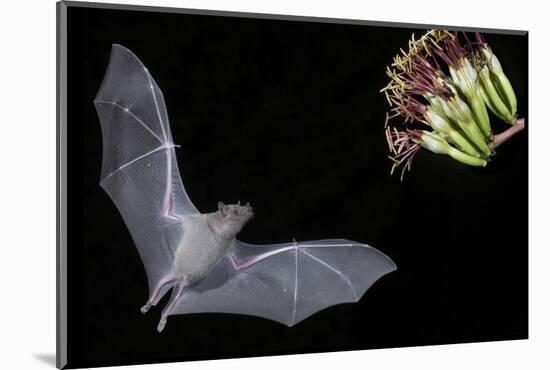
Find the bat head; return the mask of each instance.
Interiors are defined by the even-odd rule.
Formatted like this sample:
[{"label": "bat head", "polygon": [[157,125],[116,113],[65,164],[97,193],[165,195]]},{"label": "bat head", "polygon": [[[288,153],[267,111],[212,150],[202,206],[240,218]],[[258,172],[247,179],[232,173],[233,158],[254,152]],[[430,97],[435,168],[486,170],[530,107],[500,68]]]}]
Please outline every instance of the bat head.
[{"label": "bat head", "polygon": [[245,205],[241,205],[240,201],[236,204],[231,204],[227,205],[222,202],[218,202],[218,210],[222,217],[221,218],[222,222],[229,232],[236,235],[242,228],[254,215],[253,210],[249,203]]}]

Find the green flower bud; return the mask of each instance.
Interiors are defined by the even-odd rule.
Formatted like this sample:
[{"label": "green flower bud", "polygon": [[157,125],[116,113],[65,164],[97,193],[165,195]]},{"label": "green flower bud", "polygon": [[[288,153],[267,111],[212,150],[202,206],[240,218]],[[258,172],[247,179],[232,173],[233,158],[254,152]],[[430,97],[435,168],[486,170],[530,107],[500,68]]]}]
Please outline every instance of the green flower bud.
[{"label": "green flower bud", "polygon": [[487,161],[483,159],[477,158],[467,154],[455,148],[450,145],[443,139],[437,135],[432,132],[425,131],[421,131],[420,138],[422,147],[431,151],[437,154],[443,154],[447,155],[456,160],[467,165],[485,167],[487,163]]},{"label": "green flower bud", "polygon": [[491,111],[498,117],[502,120],[506,122],[510,122],[515,118],[501,97],[493,83],[489,69],[486,65],[480,70],[480,85],[482,88],[485,102]]},{"label": "green flower bud", "polygon": [[481,131],[485,138],[489,138],[491,131],[489,116],[482,97],[478,91],[478,73],[472,65],[469,60],[465,58],[460,58],[460,67],[455,69],[452,65],[448,68],[454,85],[452,88],[456,95],[459,91],[466,100],[472,112],[472,116],[475,122]]},{"label": "green flower bud", "polygon": [[490,121],[487,109],[479,88],[478,90],[476,87],[475,92],[472,96],[468,98],[469,102],[475,121],[487,140],[490,137],[492,130],[491,131]]},{"label": "green flower bud", "polygon": [[454,85],[458,88],[463,95],[467,97],[475,95],[475,90],[477,78],[477,72],[466,58],[460,58],[460,67],[455,69],[455,67],[451,66],[449,68],[450,75]]},{"label": "green flower bud", "polygon": [[444,116],[439,114],[432,108],[428,108],[424,114],[425,118],[435,130],[445,135],[445,138],[449,138],[452,142],[458,146],[458,148],[470,155],[475,157],[479,157],[480,153],[475,148],[460,132],[454,129],[449,121]]},{"label": "green flower bud", "polygon": [[[489,80],[494,87],[487,86],[486,95],[492,102],[507,123],[514,124],[517,111],[517,99],[511,83],[503,71],[500,62],[488,46],[484,46],[481,50],[486,61],[487,65],[487,72],[484,72],[484,84],[489,85]],[[504,112],[500,103],[493,101],[499,99],[506,108]]]},{"label": "green flower bud", "polygon": [[458,126],[470,141],[474,143],[481,152],[488,156],[491,154],[491,150],[485,140],[485,136],[474,121],[473,114],[467,103],[466,103],[457,96],[453,96],[448,100],[440,99],[439,104],[442,108],[447,116]]}]

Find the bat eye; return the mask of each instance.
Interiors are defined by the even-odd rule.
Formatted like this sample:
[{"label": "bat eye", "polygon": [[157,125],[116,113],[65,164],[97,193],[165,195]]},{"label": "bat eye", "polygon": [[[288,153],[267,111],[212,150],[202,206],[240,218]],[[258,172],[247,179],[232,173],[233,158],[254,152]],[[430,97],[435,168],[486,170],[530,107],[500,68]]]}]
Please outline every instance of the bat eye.
[{"label": "bat eye", "polygon": [[236,215],[238,214],[238,212],[235,208],[235,210],[233,210],[233,214]]}]

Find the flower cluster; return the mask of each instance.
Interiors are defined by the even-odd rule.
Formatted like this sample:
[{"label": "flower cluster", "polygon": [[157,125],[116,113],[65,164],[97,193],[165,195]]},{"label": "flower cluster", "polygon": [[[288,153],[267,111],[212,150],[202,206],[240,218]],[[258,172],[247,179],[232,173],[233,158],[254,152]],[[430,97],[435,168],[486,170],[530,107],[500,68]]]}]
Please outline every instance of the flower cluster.
[{"label": "flower cluster", "polygon": [[[430,30],[418,39],[413,35],[409,42],[408,51],[402,50],[386,70],[390,81],[383,90],[391,107],[386,117],[386,137],[393,163],[392,172],[401,165],[403,177],[405,170],[410,170],[412,161],[419,149],[424,148],[438,154],[444,154],[464,164],[484,167],[498,145],[523,128],[523,120],[516,117],[517,103],[515,93],[498,60],[480,34],[469,36],[465,33],[459,34],[443,30]],[[511,132],[493,136],[488,110],[496,116],[514,127]],[[394,124],[395,118],[399,118],[398,127]]]}]

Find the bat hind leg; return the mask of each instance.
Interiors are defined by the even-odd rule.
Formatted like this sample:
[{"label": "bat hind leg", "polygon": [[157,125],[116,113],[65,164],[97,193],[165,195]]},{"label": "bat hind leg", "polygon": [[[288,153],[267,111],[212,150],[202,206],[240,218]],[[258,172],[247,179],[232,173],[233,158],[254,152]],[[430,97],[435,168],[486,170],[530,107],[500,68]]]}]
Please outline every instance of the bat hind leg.
[{"label": "bat hind leg", "polygon": [[163,310],[161,316],[157,329],[158,332],[162,332],[166,324],[168,316],[171,314],[177,302],[181,296],[184,289],[186,285],[185,280],[182,279],[177,282],[173,290],[172,294],[168,303]]},{"label": "bat hind leg", "polygon": [[[159,294],[160,294],[162,290],[166,285],[173,285],[175,281],[175,279],[173,276],[169,276],[169,277],[162,279],[157,286],[153,291],[145,305],[141,307],[140,312],[144,313],[148,312],[151,307],[157,304],[155,303],[160,299]],[[172,287],[170,286],[169,286],[167,290],[164,291],[167,291]]]},{"label": "bat hind leg", "polygon": [[145,314],[146,313],[147,313],[152,306],[152,305],[149,300],[145,305],[140,308],[141,313]]}]

